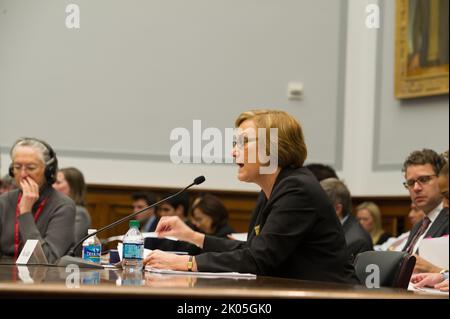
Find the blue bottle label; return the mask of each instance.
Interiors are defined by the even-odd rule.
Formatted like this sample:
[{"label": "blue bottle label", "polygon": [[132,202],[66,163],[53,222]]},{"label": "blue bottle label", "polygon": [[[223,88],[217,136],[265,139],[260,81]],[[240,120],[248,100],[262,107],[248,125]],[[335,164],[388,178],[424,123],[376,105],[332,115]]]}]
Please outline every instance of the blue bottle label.
[{"label": "blue bottle label", "polygon": [[143,244],[129,243],[124,243],[123,246],[123,258],[126,259],[131,259],[142,260],[143,258],[144,246]]},{"label": "blue bottle label", "polygon": [[96,263],[100,263],[101,250],[101,246],[99,245],[90,245],[88,246],[84,246],[82,256],[83,254],[83,259],[91,261]]}]

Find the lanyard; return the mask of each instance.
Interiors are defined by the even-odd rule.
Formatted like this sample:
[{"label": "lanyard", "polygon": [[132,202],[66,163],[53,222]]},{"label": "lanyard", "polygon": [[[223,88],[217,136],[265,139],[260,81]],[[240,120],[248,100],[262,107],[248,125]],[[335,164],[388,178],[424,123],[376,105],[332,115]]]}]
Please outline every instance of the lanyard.
[{"label": "lanyard", "polygon": [[[22,196],[21,192],[20,194],[19,192],[18,199],[16,209],[15,231],[14,234],[14,259],[16,260],[18,256],[18,252],[20,243],[19,234],[19,221],[20,211],[19,206]],[[34,219],[36,223],[38,219],[43,210],[44,207],[48,199],[48,195],[40,204],[35,214],[34,215]]]}]

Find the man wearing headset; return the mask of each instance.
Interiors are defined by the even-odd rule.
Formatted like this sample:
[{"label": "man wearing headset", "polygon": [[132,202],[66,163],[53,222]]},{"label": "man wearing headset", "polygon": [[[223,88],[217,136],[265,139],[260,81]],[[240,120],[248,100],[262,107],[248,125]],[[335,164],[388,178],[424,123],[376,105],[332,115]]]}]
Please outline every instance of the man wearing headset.
[{"label": "man wearing headset", "polygon": [[53,263],[67,252],[74,243],[74,233],[75,205],[72,200],[53,189],[52,185],[55,180],[58,164],[55,152],[46,142],[33,138],[20,138],[12,147],[10,153],[12,162],[8,173],[15,179],[19,189],[0,195],[0,256],[10,256],[16,259],[28,239],[38,239],[41,245],[49,263]]}]

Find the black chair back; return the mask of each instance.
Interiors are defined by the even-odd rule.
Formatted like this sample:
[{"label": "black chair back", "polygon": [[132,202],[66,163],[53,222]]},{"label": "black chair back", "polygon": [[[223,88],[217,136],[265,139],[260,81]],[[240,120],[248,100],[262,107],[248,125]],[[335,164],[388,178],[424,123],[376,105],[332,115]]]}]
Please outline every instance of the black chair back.
[{"label": "black chair back", "polygon": [[416,261],[415,257],[405,252],[383,251],[367,251],[357,255],[355,259],[354,264],[356,275],[361,283],[361,284],[365,285],[367,277],[372,274],[368,267],[370,265],[377,265],[379,270],[379,285],[385,287],[402,288],[407,289]]}]

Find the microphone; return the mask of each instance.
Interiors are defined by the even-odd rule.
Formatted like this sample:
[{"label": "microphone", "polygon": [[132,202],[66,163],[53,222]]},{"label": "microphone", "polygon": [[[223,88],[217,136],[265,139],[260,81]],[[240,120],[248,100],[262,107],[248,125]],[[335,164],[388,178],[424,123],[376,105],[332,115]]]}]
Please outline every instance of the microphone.
[{"label": "microphone", "polygon": [[205,176],[198,176],[193,182],[181,190],[174,194],[162,199],[155,203],[145,207],[142,209],[120,219],[110,224],[105,226],[90,234],[84,237],[73,247],[69,251],[66,256],[61,257],[55,265],[65,267],[71,264],[75,264],[83,268],[104,268],[99,264],[88,261],[78,257],[74,257],[74,251],[87,239],[103,231],[111,228],[129,219],[170,199],[179,195],[184,192],[191,187],[195,185],[199,185],[205,181]]}]

